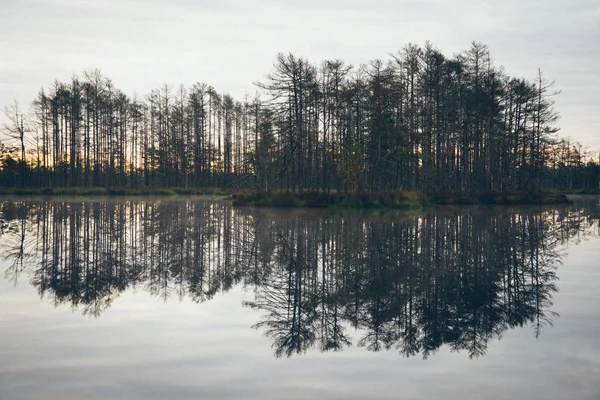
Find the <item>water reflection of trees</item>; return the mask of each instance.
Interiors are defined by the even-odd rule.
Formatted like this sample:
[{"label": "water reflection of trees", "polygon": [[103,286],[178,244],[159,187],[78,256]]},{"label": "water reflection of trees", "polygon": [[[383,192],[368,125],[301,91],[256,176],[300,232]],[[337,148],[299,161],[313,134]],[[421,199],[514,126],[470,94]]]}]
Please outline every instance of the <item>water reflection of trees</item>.
[{"label": "water reflection of trees", "polygon": [[255,294],[243,305],[259,311],[260,319],[254,326],[272,339],[276,356],[302,353],[313,347],[325,351],[338,351],[354,342],[370,350],[395,349],[404,356],[430,356],[445,344],[455,351],[466,350],[471,358],[484,354],[490,341],[500,338],[509,328],[531,324],[536,335],[552,320],[552,294],[557,291],[556,266],[561,262],[563,243],[586,236],[585,226],[598,219],[586,208],[551,210],[517,210],[438,212],[402,217],[368,217],[353,212],[336,215],[261,212],[233,209],[225,203],[185,201],[105,201],[101,202],[49,201],[6,201],[0,204],[0,248],[11,262],[5,277],[16,282],[24,270],[38,293],[56,305],[65,304],[97,317],[125,290],[139,287],[162,299],[188,297],[199,303],[241,284]]}]

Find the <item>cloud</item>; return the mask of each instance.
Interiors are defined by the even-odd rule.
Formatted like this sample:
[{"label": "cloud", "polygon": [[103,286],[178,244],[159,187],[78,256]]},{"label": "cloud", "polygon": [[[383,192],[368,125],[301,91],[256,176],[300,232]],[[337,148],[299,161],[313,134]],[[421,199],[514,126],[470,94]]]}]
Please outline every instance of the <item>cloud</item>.
[{"label": "cloud", "polygon": [[600,127],[591,117],[600,109],[600,102],[592,88],[600,86],[600,78],[596,72],[600,59],[596,44],[600,39],[600,2],[588,0],[570,1],[555,0],[547,1],[508,0],[503,2],[466,0],[411,1],[307,0],[301,2],[289,0],[226,1],[158,0],[99,1],[43,0],[3,0],[0,15],[0,52],[2,61],[0,65],[0,105],[9,104],[13,98],[27,104],[42,86],[48,86],[56,78],[63,80],[85,69],[99,68],[127,93],[144,93],[165,82],[175,85],[203,81],[238,97],[256,92],[252,82],[262,79],[269,71],[276,53],[290,51],[316,62],[326,59],[341,58],[355,65],[377,58],[385,58],[408,43],[422,44],[428,39],[445,54],[450,56],[467,48],[473,40],[488,44],[497,64],[504,65],[510,75],[534,78],[538,67],[564,91],[556,100],[562,117],[563,134],[584,138],[587,144],[600,148],[600,138],[594,138]]}]

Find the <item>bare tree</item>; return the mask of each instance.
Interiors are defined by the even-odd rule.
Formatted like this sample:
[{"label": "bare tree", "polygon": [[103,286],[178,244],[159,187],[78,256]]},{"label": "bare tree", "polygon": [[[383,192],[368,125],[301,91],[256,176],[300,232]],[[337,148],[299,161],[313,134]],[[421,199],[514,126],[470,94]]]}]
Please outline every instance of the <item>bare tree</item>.
[{"label": "bare tree", "polygon": [[16,100],[10,105],[5,107],[4,113],[8,120],[3,127],[4,134],[10,139],[19,142],[21,153],[20,163],[21,168],[21,185],[26,187],[27,179],[27,175],[26,150],[25,146],[26,138],[26,133],[30,132],[25,122],[24,116]]}]

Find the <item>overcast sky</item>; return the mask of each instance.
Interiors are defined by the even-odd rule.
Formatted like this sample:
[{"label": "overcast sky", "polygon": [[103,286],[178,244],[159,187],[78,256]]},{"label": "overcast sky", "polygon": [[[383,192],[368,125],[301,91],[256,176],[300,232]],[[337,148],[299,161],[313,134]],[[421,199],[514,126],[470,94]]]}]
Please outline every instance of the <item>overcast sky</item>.
[{"label": "overcast sky", "polygon": [[238,98],[256,91],[252,83],[263,78],[271,69],[277,52],[290,52],[316,63],[326,59],[341,58],[355,65],[377,58],[387,58],[408,43],[423,45],[427,39],[448,56],[467,49],[472,41],[488,44],[496,65],[503,65],[511,76],[534,79],[538,68],[563,91],[556,99],[556,107],[561,115],[561,135],[580,141],[584,145],[600,149],[600,0],[505,0],[501,1],[463,0],[374,0],[370,1],[348,0],[94,0],[0,0],[0,108],[16,100],[27,106],[42,86],[48,88],[54,79],[67,80],[74,74],[97,67],[128,95],[142,95],[164,83],[189,86],[196,82],[204,82]]}]

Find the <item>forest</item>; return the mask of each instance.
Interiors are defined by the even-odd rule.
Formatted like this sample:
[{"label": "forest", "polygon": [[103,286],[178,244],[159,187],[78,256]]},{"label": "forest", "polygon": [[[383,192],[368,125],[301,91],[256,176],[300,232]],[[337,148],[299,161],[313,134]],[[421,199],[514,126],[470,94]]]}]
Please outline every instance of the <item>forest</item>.
[{"label": "forest", "polygon": [[189,88],[164,85],[141,97],[129,97],[98,70],[86,71],[67,82],[56,81],[42,89],[25,112],[16,102],[4,108],[7,120],[0,138],[0,187],[56,188],[61,187],[116,187],[131,188],[158,187],[254,189],[260,191],[286,191],[357,192],[403,190],[474,193],[501,191],[553,189],[599,189],[600,165],[579,144],[558,136],[558,115],[553,99],[559,92],[539,69],[532,80],[510,77],[501,66],[494,65],[488,46],[474,42],[466,51],[448,57],[428,42],[423,46],[409,44],[386,60],[377,60],[355,67],[341,60],[328,60],[316,65],[292,54],[278,53],[272,71],[256,84],[256,94],[237,100],[202,82]]}]

